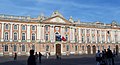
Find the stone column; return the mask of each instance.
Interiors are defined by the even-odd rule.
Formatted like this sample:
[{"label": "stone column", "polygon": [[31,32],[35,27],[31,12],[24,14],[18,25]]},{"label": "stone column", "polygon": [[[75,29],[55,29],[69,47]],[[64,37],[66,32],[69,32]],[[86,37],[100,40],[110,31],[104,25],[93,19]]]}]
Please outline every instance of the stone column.
[{"label": "stone column", "polygon": [[45,42],[45,37],[44,39],[45,35],[44,32],[45,34],[44,29],[44,25],[40,25],[42,26],[41,29],[41,42]]},{"label": "stone column", "polygon": [[54,25],[51,25],[50,28],[50,38],[51,42],[55,42],[55,36],[54,29]]},{"label": "stone column", "polygon": [[72,34],[73,32],[72,37],[73,44],[75,41],[75,30],[74,32],[75,27],[72,28]]},{"label": "stone column", "polygon": [[18,37],[19,35],[18,41],[21,42],[21,32],[22,28],[21,30],[21,24],[19,24],[19,30],[18,28],[19,32],[19,34]]},{"label": "stone column", "polygon": [[3,37],[4,39],[4,23],[2,23],[2,27],[1,34],[1,41],[3,42],[4,41]]},{"label": "stone column", "polygon": [[97,29],[95,29],[95,42],[98,43],[97,40]]},{"label": "stone column", "polygon": [[102,44],[102,33],[100,29],[100,41]]},{"label": "stone column", "polygon": [[90,40],[92,44],[92,30],[90,28]]},{"label": "stone column", "polygon": [[82,29],[78,28],[78,33],[79,39],[78,39],[80,44],[81,42],[82,44],[81,40],[82,36],[81,38],[81,30]]},{"label": "stone column", "polygon": [[105,43],[107,43],[107,37],[106,30],[104,30],[105,38]]},{"label": "stone column", "polygon": [[12,35],[13,31],[12,33],[12,27],[13,23],[11,23],[10,26],[10,42],[14,41],[12,39],[13,36]]},{"label": "stone column", "polygon": [[84,40],[85,38],[85,43],[89,43],[87,41],[87,37],[86,34],[87,36],[87,31],[86,30],[88,29],[85,29],[85,36]]},{"label": "stone column", "polygon": [[40,42],[41,40],[40,41],[41,37],[40,38],[41,34],[41,31],[40,24],[38,24],[37,27],[37,35],[36,39],[37,37],[37,42]]},{"label": "stone column", "polygon": [[27,24],[27,28],[26,26],[27,30],[27,36],[26,34],[27,38],[27,40],[26,38],[27,42],[30,42],[31,35],[30,34],[30,24]]}]

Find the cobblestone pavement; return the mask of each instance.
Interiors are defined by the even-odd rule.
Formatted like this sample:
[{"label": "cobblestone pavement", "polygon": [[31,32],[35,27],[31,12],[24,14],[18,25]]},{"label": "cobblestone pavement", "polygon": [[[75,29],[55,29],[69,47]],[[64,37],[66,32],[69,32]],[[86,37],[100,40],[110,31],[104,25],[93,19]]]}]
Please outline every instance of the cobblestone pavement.
[{"label": "cobblestone pavement", "polygon": [[[62,59],[60,60],[56,60],[54,56],[53,56],[48,59],[45,58],[47,57],[42,57],[42,63],[41,64],[37,63],[37,65],[96,65],[95,56],[93,55],[73,55],[69,56],[62,56]],[[5,56],[4,57],[0,57],[0,65],[27,65],[27,63],[26,62],[28,57],[26,56],[22,56],[18,57],[18,60],[16,61],[13,60],[13,57]],[[119,63],[120,59],[120,57],[119,56],[115,58],[115,65],[120,65],[120,61]]]}]

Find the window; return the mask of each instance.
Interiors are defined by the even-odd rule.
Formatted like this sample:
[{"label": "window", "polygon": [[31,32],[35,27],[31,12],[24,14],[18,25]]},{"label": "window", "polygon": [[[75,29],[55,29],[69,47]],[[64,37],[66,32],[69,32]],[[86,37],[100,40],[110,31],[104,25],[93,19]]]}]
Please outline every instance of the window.
[{"label": "window", "polygon": [[92,36],[92,41],[95,42],[95,38],[96,37]]},{"label": "window", "polygon": [[33,32],[32,36],[32,40],[35,40],[35,34]]},{"label": "window", "polygon": [[8,50],[8,45],[7,44],[3,47],[5,47],[4,50],[6,53]]},{"label": "window", "polygon": [[68,39],[68,35],[66,35],[66,42]]},{"label": "window", "polygon": [[66,26],[65,31],[66,32],[68,32],[68,28]]},{"label": "window", "polygon": [[87,37],[87,43],[89,43],[90,42],[89,37],[88,35]]},{"label": "window", "polygon": [[25,51],[25,45],[22,45],[22,51]]},{"label": "window", "polygon": [[49,51],[49,47],[50,46],[46,45],[46,51]]},{"label": "window", "polygon": [[17,25],[14,25],[14,30],[17,30]]},{"label": "window", "polygon": [[75,51],[77,51],[78,50],[78,46],[76,45],[75,47]]},{"label": "window", "polygon": [[100,42],[100,38],[101,37],[97,36],[97,42]]},{"label": "window", "polygon": [[89,30],[87,30],[87,33],[89,33]]},{"label": "window", "polygon": [[32,26],[32,30],[35,30],[35,26]]},{"label": "window", "polygon": [[76,32],[77,32],[76,28],[75,31]]},{"label": "window", "polygon": [[104,51],[104,46],[102,46],[102,47]]},{"label": "window", "polygon": [[7,23],[5,26],[5,29],[9,30],[7,29],[9,29],[9,25]]},{"label": "window", "polygon": [[32,49],[35,50],[35,45],[32,45]]},{"label": "window", "polygon": [[8,32],[5,32],[5,36],[3,37],[5,37],[5,41],[8,41]]},{"label": "window", "polygon": [[14,33],[14,40],[17,40],[17,33]]},{"label": "window", "polygon": [[66,51],[69,51],[69,45],[66,46]]},{"label": "window", "polygon": [[77,42],[77,35],[75,35],[75,42]]},{"label": "window", "polygon": [[82,36],[82,44],[84,41],[84,36]]},{"label": "window", "polygon": [[45,26],[45,31],[48,31],[48,26]]},{"label": "window", "polygon": [[15,44],[13,47],[14,52],[15,51],[17,51],[17,46]]},{"label": "window", "polygon": [[81,33],[84,34],[85,30],[83,29],[81,29]]},{"label": "window", "polygon": [[26,30],[26,26],[24,25],[22,25],[22,30]]},{"label": "window", "polygon": [[45,40],[48,41],[48,34],[45,35]]},{"label": "window", "polygon": [[82,50],[84,50],[84,46],[82,46]]},{"label": "window", "polygon": [[109,30],[108,32],[107,30],[107,34],[110,34]]},{"label": "window", "polygon": [[105,39],[104,38],[106,37],[102,36],[102,42],[106,42],[104,41]]},{"label": "window", "polygon": [[108,36],[108,42],[110,42],[110,36]]},{"label": "window", "polygon": [[100,48],[101,47],[97,46],[98,50],[100,50]]},{"label": "window", "polygon": [[99,34],[99,32],[101,31],[97,30],[97,34]]},{"label": "window", "polygon": [[22,40],[25,40],[25,33],[22,33]]}]

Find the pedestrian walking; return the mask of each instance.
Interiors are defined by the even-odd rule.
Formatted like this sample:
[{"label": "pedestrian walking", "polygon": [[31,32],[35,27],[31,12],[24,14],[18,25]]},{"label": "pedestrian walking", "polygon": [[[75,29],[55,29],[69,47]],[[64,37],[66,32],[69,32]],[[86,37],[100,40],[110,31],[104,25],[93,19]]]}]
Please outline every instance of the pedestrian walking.
[{"label": "pedestrian walking", "polygon": [[30,56],[29,56],[27,61],[27,65],[36,65],[36,61],[34,53],[34,50],[30,50]]},{"label": "pedestrian walking", "polygon": [[38,56],[37,52],[35,52],[35,57],[37,63],[38,60]]},{"label": "pedestrian walking", "polygon": [[108,48],[106,53],[107,55],[107,65],[112,65],[112,60],[113,56],[112,51]]},{"label": "pedestrian walking", "polygon": [[42,55],[39,51],[39,63],[41,63],[41,59]]},{"label": "pedestrian walking", "polygon": [[17,60],[17,53],[15,53],[14,58],[14,60]]},{"label": "pedestrian walking", "polygon": [[46,54],[47,60],[49,58],[50,54],[48,51]]},{"label": "pedestrian walking", "polygon": [[96,52],[96,57],[97,65],[100,65],[101,59],[100,50],[98,50],[97,54]]}]

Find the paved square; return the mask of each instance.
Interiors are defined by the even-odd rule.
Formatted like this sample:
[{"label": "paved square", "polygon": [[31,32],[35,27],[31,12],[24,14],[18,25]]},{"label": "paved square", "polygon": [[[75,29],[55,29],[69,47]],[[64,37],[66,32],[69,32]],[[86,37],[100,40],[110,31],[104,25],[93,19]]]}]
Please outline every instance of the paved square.
[{"label": "paved square", "polygon": [[[76,55],[77,56],[70,55],[72,56],[62,56],[62,59],[61,60],[57,60],[56,61],[55,56],[52,56],[48,59],[45,58],[47,57],[42,57],[42,63],[41,64],[37,63],[37,65],[96,65],[95,56],[93,55],[78,55],[80,56]],[[27,58],[29,57],[26,56],[22,56],[18,57],[18,60],[16,61],[13,60],[13,57],[9,57],[7,56],[5,57],[0,57],[0,65],[27,65],[26,61],[27,63]],[[119,56],[115,58],[115,65],[120,65],[120,61],[119,63],[120,59],[120,57]]]}]

